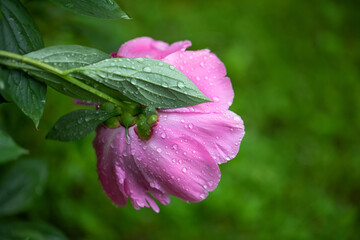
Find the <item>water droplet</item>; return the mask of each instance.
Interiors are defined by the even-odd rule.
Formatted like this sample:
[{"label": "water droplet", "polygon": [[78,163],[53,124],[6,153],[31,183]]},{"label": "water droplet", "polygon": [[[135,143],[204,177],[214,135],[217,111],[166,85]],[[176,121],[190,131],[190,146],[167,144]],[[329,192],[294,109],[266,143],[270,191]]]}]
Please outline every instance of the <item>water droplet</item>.
[{"label": "water droplet", "polygon": [[191,129],[193,129],[193,124],[191,122],[189,125],[190,130]]},{"label": "water droplet", "polygon": [[143,62],[144,60],[144,59],[140,57],[135,59],[139,62]]},{"label": "water droplet", "polygon": [[175,144],[171,147],[175,150],[179,149],[178,148],[178,145],[176,144]]},{"label": "water droplet", "polygon": [[152,71],[150,67],[144,67],[143,70],[145,72],[151,72]]},{"label": "water droplet", "polygon": [[161,62],[157,65],[162,66],[163,66],[163,63]]},{"label": "water droplet", "polygon": [[171,65],[168,67],[172,70],[176,69],[175,68],[175,67]]},{"label": "water droplet", "polygon": [[185,86],[183,82],[178,82],[177,86],[180,88],[183,88]]},{"label": "water droplet", "polygon": [[162,151],[162,149],[161,148],[157,148],[157,152],[161,153]]},{"label": "water droplet", "polygon": [[164,132],[161,134],[161,138],[164,139],[166,138],[166,133]]},{"label": "water droplet", "polygon": [[215,102],[219,102],[221,100],[217,97],[213,97],[213,99]]},{"label": "water droplet", "polygon": [[206,194],[200,194],[200,198],[203,199],[207,198],[206,197]]},{"label": "water droplet", "polygon": [[197,75],[196,80],[200,81],[200,77],[198,76]]},{"label": "water droplet", "polygon": [[5,85],[3,81],[0,81],[0,89],[4,89],[5,87]]},{"label": "water droplet", "polygon": [[200,66],[203,67],[205,66],[203,61],[202,63],[201,61]]},{"label": "water droplet", "polygon": [[187,172],[187,170],[184,166],[184,168],[182,168],[182,172],[185,173]]}]

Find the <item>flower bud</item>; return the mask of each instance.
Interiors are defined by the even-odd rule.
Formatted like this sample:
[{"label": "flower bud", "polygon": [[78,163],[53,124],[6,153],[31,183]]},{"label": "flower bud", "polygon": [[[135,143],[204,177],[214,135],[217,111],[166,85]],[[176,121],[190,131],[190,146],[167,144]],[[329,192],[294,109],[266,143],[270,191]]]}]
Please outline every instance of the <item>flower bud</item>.
[{"label": "flower bud", "polygon": [[135,124],[136,118],[129,113],[127,112],[126,112],[121,115],[121,124],[126,128],[128,128]]},{"label": "flower bud", "polygon": [[100,108],[101,110],[110,111],[114,110],[115,109],[115,105],[114,104],[109,102],[106,102],[102,104],[101,103]]},{"label": "flower bud", "polygon": [[156,124],[158,120],[158,116],[156,115],[152,115],[148,117],[146,121],[149,126],[151,126],[155,124],[155,122]]},{"label": "flower bud", "polygon": [[140,115],[139,119],[137,123],[137,126],[136,131],[139,137],[143,139],[148,139],[151,135],[151,128],[149,124],[148,124],[144,115]]},{"label": "flower bud", "polygon": [[119,121],[117,117],[112,117],[108,119],[103,123],[110,128],[116,128],[120,126],[120,125]]}]

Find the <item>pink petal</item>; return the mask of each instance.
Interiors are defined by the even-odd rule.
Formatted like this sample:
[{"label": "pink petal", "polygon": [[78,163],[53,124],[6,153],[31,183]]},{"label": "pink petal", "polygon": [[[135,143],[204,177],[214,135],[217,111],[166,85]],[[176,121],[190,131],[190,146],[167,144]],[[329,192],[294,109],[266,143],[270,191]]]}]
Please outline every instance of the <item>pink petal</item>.
[{"label": "pink petal", "polygon": [[99,178],[104,190],[108,197],[116,204],[120,206],[126,205],[127,200],[129,197],[135,209],[139,209],[142,207],[151,207],[155,212],[159,212],[159,208],[151,196],[147,193],[148,189],[155,197],[158,197],[160,202],[165,205],[170,202],[168,196],[160,192],[156,189],[151,189],[148,182],[144,178],[140,171],[139,171],[131,154],[130,146],[126,144],[125,129],[122,127],[115,129],[106,128],[105,126],[99,126],[97,130],[97,135],[94,141],[94,148],[95,148],[98,160],[98,165],[97,163]]},{"label": "pink petal", "polygon": [[224,64],[219,60],[215,54],[206,49],[204,50],[195,51],[175,52],[162,60],[172,65],[173,65],[187,76],[207,97],[214,102],[205,103],[191,107],[173,109],[165,110],[168,112],[221,112],[227,110],[232,103],[234,96],[232,85],[230,79],[226,75],[226,70]]},{"label": "pink petal", "polygon": [[122,128],[112,129],[111,130],[101,125],[97,129],[97,135],[93,143],[94,148],[95,148],[98,161],[97,164],[99,178],[101,182],[103,188],[106,193],[111,200],[117,205],[122,206],[126,205],[127,199],[128,197],[125,191],[124,186],[124,180],[126,175],[124,167],[124,159],[122,153],[124,150],[124,145],[120,144],[120,140],[123,130]]},{"label": "pink petal", "polygon": [[193,142],[200,143],[218,164],[226,162],[236,157],[240,147],[240,144],[245,133],[242,118],[229,110],[222,113],[187,113],[185,114],[160,112],[159,117],[159,125],[163,125],[171,129],[175,129],[182,132],[182,134],[191,136]]},{"label": "pink petal", "polygon": [[140,37],[129,41],[123,44],[117,52],[117,56],[120,57],[130,58],[141,57],[157,59],[161,59],[172,53],[179,51],[185,51],[185,49],[191,46],[191,42],[187,40],[183,41],[179,41],[174,43],[170,45],[164,42],[155,40],[149,37]]},{"label": "pink petal", "polygon": [[132,151],[136,164],[151,187],[163,192],[173,195],[186,201],[197,202],[201,201],[208,196],[208,192],[215,189],[220,179],[220,172],[219,167],[203,145],[184,130],[178,128],[178,126],[169,126],[166,121],[163,125],[160,121],[153,129],[153,134],[149,140],[139,139],[134,131],[130,131],[130,135],[132,140],[131,145]]}]

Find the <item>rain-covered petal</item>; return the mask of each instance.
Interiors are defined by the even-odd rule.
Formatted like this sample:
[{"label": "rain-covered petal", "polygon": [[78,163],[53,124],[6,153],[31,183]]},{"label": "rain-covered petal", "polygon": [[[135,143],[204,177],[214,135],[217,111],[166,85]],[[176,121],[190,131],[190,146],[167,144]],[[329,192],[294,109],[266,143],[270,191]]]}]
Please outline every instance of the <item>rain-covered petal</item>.
[{"label": "rain-covered petal", "polygon": [[[236,114],[228,110],[228,111],[221,113],[173,113],[161,112],[159,115],[159,126],[168,129],[176,129],[177,132],[180,132],[184,135],[189,135],[193,142],[197,142],[201,144],[206,151],[210,154],[215,161],[219,164],[226,162],[234,158],[238,153],[242,139],[245,133],[242,119]],[[155,137],[158,126],[155,126]]]},{"label": "rain-covered petal", "polygon": [[99,126],[97,130],[97,135],[94,141],[94,148],[95,148],[98,160],[97,167],[100,181],[105,192],[110,199],[116,204],[120,206],[126,205],[128,197],[136,210],[142,207],[151,207],[154,211],[159,212],[159,208],[154,200],[146,191],[150,191],[164,206],[170,202],[169,196],[161,192],[156,189],[152,189],[137,167],[131,152],[130,147],[126,142],[125,129],[121,127],[114,129],[108,128],[104,126]]},{"label": "rain-covered petal", "polygon": [[176,52],[168,56],[162,60],[174,66],[187,76],[199,89],[203,93],[214,102],[206,103],[190,107],[166,110],[170,112],[219,112],[226,111],[233,102],[234,94],[230,79],[226,75],[226,69],[224,65],[215,54],[206,49],[204,50],[194,51]]},{"label": "rain-covered petal", "polygon": [[140,139],[134,131],[130,131],[131,143],[131,150],[138,168],[143,174],[145,178],[149,182],[150,186],[168,194],[173,195],[186,201],[195,202],[201,201],[207,197],[209,191],[213,191],[218,185],[220,178],[220,171],[218,166],[203,144],[181,129],[176,126],[169,126],[165,123],[159,122],[153,130],[153,134],[149,140]]},{"label": "rain-covered petal", "polygon": [[[116,57],[120,57],[131,58],[140,57],[157,59],[161,59],[172,53],[179,51],[184,51],[191,46],[191,42],[187,40],[183,41],[179,41],[174,43],[170,45],[162,41],[155,40],[149,37],[140,37],[129,41],[123,44],[120,48],[116,54]],[[115,57],[114,53],[110,54]]]}]

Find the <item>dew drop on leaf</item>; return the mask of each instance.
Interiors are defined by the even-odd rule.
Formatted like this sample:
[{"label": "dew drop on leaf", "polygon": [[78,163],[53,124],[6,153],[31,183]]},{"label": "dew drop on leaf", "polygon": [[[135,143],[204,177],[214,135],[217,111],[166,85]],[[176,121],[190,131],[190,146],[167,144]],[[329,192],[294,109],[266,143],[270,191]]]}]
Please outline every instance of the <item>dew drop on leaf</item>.
[{"label": "dew drop on leaf", "polygon": [[144,69],[143,67],[143,71],[147,72],[151,72],[152,71],[150,67],[145,67]]}]

